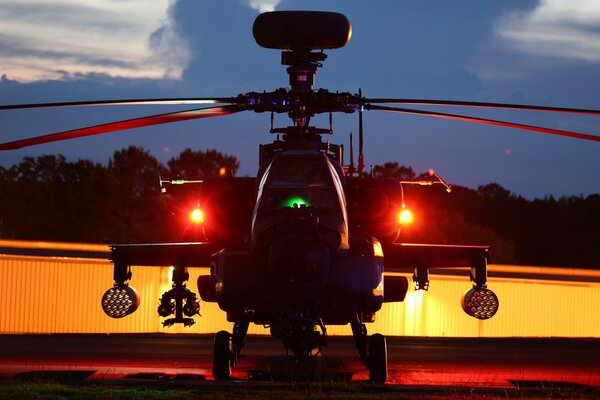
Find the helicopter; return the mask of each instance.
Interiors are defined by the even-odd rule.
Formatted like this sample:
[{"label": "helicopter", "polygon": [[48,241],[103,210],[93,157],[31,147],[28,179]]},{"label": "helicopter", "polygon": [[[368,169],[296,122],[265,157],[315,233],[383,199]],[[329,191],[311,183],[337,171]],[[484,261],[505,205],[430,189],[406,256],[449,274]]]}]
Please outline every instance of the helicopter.
[{"label": "helicopter", "polygon": [[[351,22],[341,13],[309,11],[277,11],[260,14],[253,24],[253,36],[259,46],[281,51],[281,61],[289,76],[289,88],[239,94],[233,97],[199,98],[139,99],[11,105],[0,106],[0,111],[58,107],[206,104],[211,106],[114,122],[3,143],[0,149],[6,151],[34,145],[171,122],[225,116],[245,111],[271,114],[270,132],[278,137],[271,143],[259,145],[259,168],[255,178],[225,176],[195,181],[159,179],[160,187],[176,201],[191,203],[184,213],[189,212],[197,240],[156,243],[111,245],[114,284],[102,297],[102,308],[109,317],[122,318],[135,312],[141,300],[132,285],[131,266],[173,266],[172,288],[162,295],[157,311],[165,326],[176,324],[191,326],[200,310],[200,300],[217,303],[233,326],[232,330],[215,333],[212,374],[216,380],[227,380],[242,353],[250,324],[265,325],[295,359],[313,358],[327,346],[327,325],[350,325],[358,355],[373,382],[384,383],[387,378],[387,349],[385,336],[377,333],[369,335],[367,329],[384,303],[404,301],[409,285],[408,277],[384,273],[412,271],[413,286],[418,290],[428,289],[430,268],[468,268],[470,285],[460,302],[467,315],[482,320],[492,318],[499,309],[499,299],[487,285],[487,265],[490,259],[490,246],[418,244],[399,242],[404,204],[403,184],[450,186],[434,172],[431,180],[403,181],[372,176],[364,172],[362,112],[375,111],[417,115],[515,128],[599,142],[599,136],[496,120],[399,107],[403,105],[490,108],[600,115],[597,110],[462,101],[364,97],[362,93],[336,92],[314,88],[316,74],[327,58],[325,51],[345,47],[352,35]],[[359,146],[358,165],[343,166],[344,148],[323,138],[333,133],[331,113],[357,113],[359,121]],[[190,267],[210,267],[210,274],[198,278],[198,295],[187,287]],[[330,114],[330,127],[311,127],[311,118],[319,114]],[[274,114],[288,114],[290,126],[274,127]]]}]

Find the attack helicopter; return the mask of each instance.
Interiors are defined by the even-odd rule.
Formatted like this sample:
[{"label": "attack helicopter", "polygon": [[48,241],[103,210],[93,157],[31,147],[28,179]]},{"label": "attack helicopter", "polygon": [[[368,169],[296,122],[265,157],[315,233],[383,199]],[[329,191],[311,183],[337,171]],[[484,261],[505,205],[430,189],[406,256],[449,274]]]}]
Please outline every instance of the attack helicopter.
[{"label": "attack helicopter", "polygon": [[[213,353],[213,377],[219,380],[227,380],[240,357],[250,323],[269,326],[271,335],[281,339],[285,349],[299,360],[317,355],[327,344],[327,325],[350,325],[360,360],[365,364],[372,382],[387,381],[387,352],[385,336],[377,333],[368,336],[366,324],[374,321],[384,302],[403,302],[410,284],[405,276],[388,275],[384,272],[411,271],[415,289],[428,290],[430,268],[467,268],[471,285],[460,301],[465,313],[480,320],[492,318],[499,308],[499,299],[487,286],[487,264],[490,258],[490,246],[415,244],[398,241],[403,204],[403,184],[446,184],[440,177],[430,181],[400,182],[394,179],[374,177],[364,173],[362,112],[381,111],[504,126],[599,142],[598,136],[489,119],[398,107],[402,105],[491,108],[600,115],[600,111],[526,105],[440,100],[369,98],[353,93],[314,89],[315,75],[327,57],[324,51],[345,47],[351,36],[351,24],[344,15],[332,12],[282,11],[259,14],[253,25],[253,35],[259,46],[281,51],[281,61],[289,76],[289,88],[240,94],[234,97],[113,100],[0,106],[0,111],[55,107],[138,105],[210,104],[206,107],[114,122],[0,144],[0,151],[171,122],[224,116],[245,111],[271,114],[271,131],[278,139],[259,146],[259,168],[256,178],[225,176],[198,181],[160,180],[161,189],[182,202],[194,202],[191,217],[197,225],[196,240],[162,243],[110,245],[114,284],[102,297],[102,309],[111,318],[122,318],[136,311],[140,299],[132,285],[131,265],[173,266],[172,288],[162,295],[157,311],[166,327],[175,324],[192,325],[200,308],[199,297],[187,287],[190,267],[210,267],[210,274],[198,277],[198,295],[204,302],[216,302],[233,324],[232,332],[216,332]],[[322,138],[333,133],[333,127],[319,128],[310,125],[312,116],[337,112],[359,114],[359,148],[358,165],[343,166],[343,147]],[[275,128],[273,114],[288,114],[292,124]]]}]

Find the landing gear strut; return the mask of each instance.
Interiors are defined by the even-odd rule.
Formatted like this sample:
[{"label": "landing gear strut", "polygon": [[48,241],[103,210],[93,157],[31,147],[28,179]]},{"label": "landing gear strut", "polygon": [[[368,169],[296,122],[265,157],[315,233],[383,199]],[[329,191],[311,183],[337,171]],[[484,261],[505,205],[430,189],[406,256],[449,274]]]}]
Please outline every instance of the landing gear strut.
[{"label": "landing gear strut", "polygon": [[215,335],[213,353],[213,376],[215,380],[226,380],[229,378],[231,371],[231,341],[229,332],[225,331],[220,331]]},{"label": "landing gear strut", "polygon": [[371,382],[378,383],[385,383],[388,374],[387,365],[387,349],[386,340],[384,336],[380,334],[374,334],[369,338],[367,334],[366,326],[362,323],[359,315],[355,314],[353,318],[350,322],[356,347],[359,353],[359,358],[365,365],[369,372],[369,378]]},{"label": "landing gear strut", "polygon": [[247,320],[242,322],[235,322],[233,330],[233,335],[226,331],[220,331],[215,335],[213,351],[213,376],[215,380],[225,380],[229,379],[231,372],[231,368],[234,367],[240,356],[241,350],[244,345],[249,325]]},{"label": "landing gear strut", "polygon": [[381,334],[374,334],[370,337],[369,344],[369,352],[368,367],[370,380],[375,383],[386,383],[388,371],[387,368],[387,346],[385,337]]}]

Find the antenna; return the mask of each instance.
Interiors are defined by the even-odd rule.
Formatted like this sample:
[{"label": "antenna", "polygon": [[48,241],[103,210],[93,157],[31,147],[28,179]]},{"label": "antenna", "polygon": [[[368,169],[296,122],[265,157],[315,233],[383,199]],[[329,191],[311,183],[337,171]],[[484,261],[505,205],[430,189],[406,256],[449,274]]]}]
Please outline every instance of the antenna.
[{"label": "antenna", "polygon": [[[365,165],[364,165],[363,142],[363,120],[362,116],[363,106],[361,105],[359,108],[359,145],[358,166],[358,170],[359,176],[362,176]],[[362,91],[363,90],[359,89],[359,99],[362,103]]]},{"label": "antenna", "polygon": [[161,177],[160,172],[159,174],[159,181],[160,189],[161,193],[166,193],[166,189],[167,188],[163,187],[163,182],[164,182]]},{"label": "antenna", "polygon": [[437,181],[425,180],[417,180],[403,181],[399,181],[401,186],[404,184],[408,184],[424,186],[431,186],[435,184],[442,184],[446,188],[446,192],[451,193],[453,187],[450,185],[443,179],[431,168],[428,173],[430,177],[431,176],[437,178]]},{"label": "antenna", "polygon": [[447,182],[438,175],[435,170],[431,169],[430,168],[429,174],[435,176],[438,180],[438,182],[445,186],[447,192],[450,193],[451,193],[452,189],[452,186],[448,184],[447,183]]},{"label": "antenna", "polygon": [[348,172],[351,177],[356,171],[355,168],[354,160],[353,143],[353,136],[351,132],[350,135],[350,164]]}]

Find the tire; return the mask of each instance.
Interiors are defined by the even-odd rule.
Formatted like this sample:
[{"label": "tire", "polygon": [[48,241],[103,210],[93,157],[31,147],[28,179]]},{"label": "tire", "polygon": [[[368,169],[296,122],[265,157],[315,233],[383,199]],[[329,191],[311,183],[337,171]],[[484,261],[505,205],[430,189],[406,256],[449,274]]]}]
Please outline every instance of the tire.
[{"label": "tire", "polygon": [[387,349],[386,340],[384,336],[380,334],[373,334],[370,338],[368,347],[369,353],[368,368],[370,381],[374,383],[385,383],[388,374],[387,363]]},{"label": "tire", "polygon": [[215,335],[213,351],[213,376],[215,380],[226,380],[230,378],[231,368],[230,362],[231,358],[231,344],[229,331],[220,331]]}]

